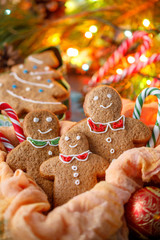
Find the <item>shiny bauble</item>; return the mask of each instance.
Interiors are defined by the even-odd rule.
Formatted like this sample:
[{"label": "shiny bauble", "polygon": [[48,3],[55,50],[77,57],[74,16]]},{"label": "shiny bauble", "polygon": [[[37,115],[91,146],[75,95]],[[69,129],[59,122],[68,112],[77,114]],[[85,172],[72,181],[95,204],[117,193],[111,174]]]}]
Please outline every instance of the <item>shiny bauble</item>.
[{"label": "shiny bauble", "polygon": [[160,188],[154,187],[149,186],[141,189],[135,192],[131,197],[125,207],[125,215],[128,227],[133,231],[135,231],[140,236],[143,238],[150,239],[155,239],[160,240]]}]

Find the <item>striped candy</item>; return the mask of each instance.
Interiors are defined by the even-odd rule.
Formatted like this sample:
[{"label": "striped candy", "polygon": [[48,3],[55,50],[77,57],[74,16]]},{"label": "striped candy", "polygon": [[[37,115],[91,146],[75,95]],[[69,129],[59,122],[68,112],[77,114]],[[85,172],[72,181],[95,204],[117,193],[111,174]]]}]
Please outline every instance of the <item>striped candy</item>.
[{"label": "striped candy", "polygon": [[0,110],[4,110],[7,114],[11,121],[15,131],[15,133],[20,143],[22,142],[26,139],[24,135],[23,130],[20,125],[20,123],[18,117],[15,112],[11,107],[9,104],[2,102],[0,102]]},{"label": "striped candy", "polygon": [[154,87],[150,87],[143,90],[138,96],[136,100],[135,106],[133,114],[133,118],[140,119],[141,111],[142,111],[142,107],[146,97],[150,95],[152,95],[157,96],[158,100],[158,109],[156,122],[153,129],[152,134],[152,135],[146,146],[149,147],[153,147],[155,146],[160,133],[160,89]]},{"label": "striped candy", "polygon": [[0,140],[3,144],[8,152],[12,150],[14,147],[6,137],[0,132]]},{"label": "striped candy", "polygon": [[140,61],[123,70],[123,73],[120,75],[116,74],[118,75],[113,75],[108,78],[109,79],[105,79],[101,82],[104,84],[109,84],[115,82],[119,82],[119,81],[124,79],[124,78],[137,73],[142,69],[148,65],[152,63],[159,62],[160,60],[160,53],[156,53],[152,55],[152,56],[148,58],[146,62],[142,62]]},{"label": "striped candy", "polygon": [[138,40],[142,40],[143,42],[139,50],[135,55],[135,61],[139,60],[139,57],[149,48],[151,44],[151,40],[147,33],[142,31],[137,31],[133,34],[132,38],[129,38],[122,42],[122,43],[119,47],[108,59],[105,63],[99,70],[97,73],[95,73],[91,79],[88,84],[91,86],[97,85],[95,84],[99,82],[100,82],[108,72],[109,70],[110,69],[114,67],[127,52],[132,45]]}]

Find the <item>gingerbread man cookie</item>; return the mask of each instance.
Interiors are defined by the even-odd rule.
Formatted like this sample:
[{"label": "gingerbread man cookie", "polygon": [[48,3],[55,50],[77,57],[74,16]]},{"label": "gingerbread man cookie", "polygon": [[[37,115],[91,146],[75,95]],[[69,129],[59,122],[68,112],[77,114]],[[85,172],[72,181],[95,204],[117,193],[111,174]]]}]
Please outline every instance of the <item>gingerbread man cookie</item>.
[{"label": "gingerbread man cookie", "polygon": [[50,112],[45,110],[37,111],[39,110],[28,113],[24,119],[23,128],[25,136],[27,136],[27,140],[26,140],[13,149],[7,156],[6,161],[13,170],[15,170],[19,168],[26,172],[30,176],[34,179],[41,188],[45,191],[48,196],[49,201],[52,202],[52,195],[53,183],[41,177],[39,170],[40,165],[46,160],[52,156],[55,156],[59,154],[58,144],[59,140],[60,131],[59,122],[56,116]]},{"label": "gingerbread man cookie", "polygon": [[50,180],[54,180],[53,184],[54,200],[54,206],[62,205],[75,196],[91,189],[97,182],[97,178],[105,175],[105,171],[109,164],[105,159],[91,152],[90,153],[88,141],[86,137],[83,133],[79,132],[72,131],[65,134],[60,138],[59,146],[60,152],[59,156],[51,158],[41,164],[40,168],[40,172],[42,176]]},{"label": "gingerbread man cookie", "polygon": [[151,136],[151,132],[149,128],[139,120],[123,116],[121,113],[122,104],[120,96],[116,90],[106,85],[101,85],[94,88],[86,95],[84,102],[84,111],[87,118],[79,122],[68,131],[78,131],[82,132],[87,136],[89,143],[91,151],[105,158],[111,162],[114,158],[115,159],[126,150],[133,148],[138,145],[145,145]]}]

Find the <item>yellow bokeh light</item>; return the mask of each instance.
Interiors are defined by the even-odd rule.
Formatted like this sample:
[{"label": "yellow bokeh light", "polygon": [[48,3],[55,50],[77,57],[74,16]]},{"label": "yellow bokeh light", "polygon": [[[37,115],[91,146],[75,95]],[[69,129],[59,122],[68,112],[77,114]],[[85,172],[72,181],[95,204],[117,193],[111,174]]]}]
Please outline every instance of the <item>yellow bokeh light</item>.
[{"label": "yellow bokeh light", "polygon": [[77,56],[79,52],[78,49],[74,48],[68,48],[67,51],[67,55],[70,57],[76,57]]},{"label": "yellow bokeh light", "polygon": [[99,30],[98,29],[96,25],[91,25],[93,26],[90,26],[89,30],[91,33],[95,33]]},{"label": "yellow bokeh light", "polygon": [[133,37],[132,36],[132,32],[128,30],[126,30],[125,32],[124,30],[124,35],[129,38]]},{"label": "yellow bokeh light", "polygon": [[91,32],[85,32],[85,37],[89,39],[93,37],[91,36],[93,36]]},{"label": "yellow bokeh light", "polygon": [[60,42],[60,34],[58,33],[56,33],[52,35],[47,38],[47,44],[52,45],[58,45]]},{"label": "yellow bokeh light", "polygon": [[147,19],[145,19],[143,20],[143,24],[145,27],[149,27],[150,23],[151,22]]},{"label": "yellow bokeh light", "polygon": [[133,56],[129,56],[127,59],[127,61],[131,64],[135,62],[135,58]]},{"label": "yellow bokeh light", "polygon": [[149,80],[146,81],[147,85],[151,85],[151,80],[147,79]]},{"label": "yellow bokeh light", "polygon": [[65,7],[70,11],[74,10],[76,6],[74,2],[72,1],[68,1],[65,3]]},{"label": "yellow bokeh light", "polygon": [[85,63],[85,64],[82,65],[82,69],[85,71],[88,71],[89,69],[89,65]]},{"label": "yellow bokeh light", "polygon": [[119,69],[116,70],[116,72],[119,76],[120,75],[123,73],[123,70],[119,68]]},{"label": "yellow bokeh light", "polygon": [[142,62],[146,62],[148,59],[143,53],[140,57],[140,61]]}]

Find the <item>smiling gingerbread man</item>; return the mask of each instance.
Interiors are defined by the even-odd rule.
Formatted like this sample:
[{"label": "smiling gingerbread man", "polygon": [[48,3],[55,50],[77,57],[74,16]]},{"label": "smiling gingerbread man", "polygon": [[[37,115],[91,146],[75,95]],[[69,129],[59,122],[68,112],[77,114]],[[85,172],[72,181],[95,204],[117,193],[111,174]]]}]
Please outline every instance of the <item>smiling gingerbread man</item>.
[{"label": "smiling gingerbread man", "polygon": [[40,172],[42,176],[50,180],[54,180],[53,186],[54,198],[54,206],[58,206],[63,204],[75,196],[79,194],[89,190],[97,183],[97,179],[104,176],[107,168],[109,164],[105,159],[91,152],[90,153],[88,141],[85,135],[81,133],[73,131],[74,132],[69,132],[65,134],[60,138],[59,145],[60,152],[59,156],[53,157],[42,163],[40,167]]},{"label": "smiling gingerbread man", "polygon": [[7,159],[6,161],[13,170],[15,170],[19,168],[26,172],[30,176],[34,179],[39,186],[45,191],[48,196],[49,201],[52,202],[52,182],[42,178],[40,175],[39,170],[40,165],[46,160],[52,156],[55,156],[59,154],[59,150],[58,146],[60,131],[59,123],[58,119],[55,115],[48,111],[42,110],[42,111],[39,110],[28,113],[24,119],[23,128],[25,136],[27,136],[27,140],[26,140],[20,144],[15,148],[7,155]]},{"label": "smiling gingerbread man", "polygon": [[79,122],[68,131],[79,131],[85,133],[88,139],[91,151],[103,157],[111,162],[112,160],[117,158],[123,152],[128,149],[133,148],[138,145],[145,145],[151,136],[151,132],[149,128],[144,124],[140,121],[136,119],[126,117],[123,115],[121,115],[122,103],[120,96],[116,90],[106,85],[101,85],[94,88],[89,92],[87,94],[84,101],[84,111],[87,118]]}]

